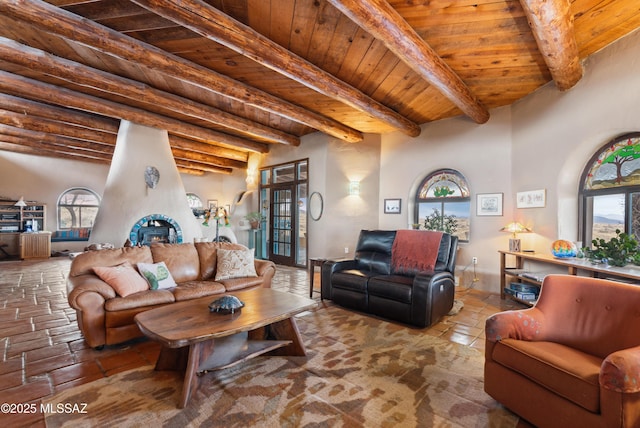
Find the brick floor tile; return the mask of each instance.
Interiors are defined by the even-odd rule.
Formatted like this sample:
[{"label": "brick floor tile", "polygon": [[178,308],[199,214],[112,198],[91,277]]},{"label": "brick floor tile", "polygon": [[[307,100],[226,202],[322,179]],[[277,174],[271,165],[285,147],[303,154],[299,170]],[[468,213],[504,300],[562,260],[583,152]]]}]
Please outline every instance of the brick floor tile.
[{"label": "brick floor tile", "polygon": [[39,360],[58,356],[71,355],[70,347],[66,343],[62,343],[51,346],[43,348],[33,350],[25,352],[25,361],[29,363]]},{"label": "brick floor tile", "polygon": [[104,371],[99,366],[96,361],[88,361],[86,362],[79,363],[53,370],[49,374],[52,384],[56,385],[87,377],[94,377],[97,375],[104,376]]},{"label": "brick floor tile", "polygon": [[4,390],[5,389],[12,388],[23,384],[23,374],[21,364],[17,370],[1,374],[0,375],[0,384]]},{"label": "brick floor tile", "polygon": [[50,337],[42,337],[37,339],[17,343],[9,342],[7,353],[7,357],[9,358],[20,355],[21,353],[49,346],[51,345]]},{"label": "brick floor tile", "polygon": [[27,403],[50,395],[53,391],[52,387],[49,381],[46,377],[41,377],[22,385],[16,387],[0,390],[0,403]]},{"label": "brick floor tile", "polygon": [[31,377],[43,374],[45,374],[57,369],[75,364],[75,358],[71,353],[60,355],[38,360],[33,362],[26,362],[25,375],[27,377]]},{"label": "brick floor tile", "polygon": [[147,362],[140,353],[133,349],[129,349],[116,354],[103,357],[98,357],[97,361],[102,368],[107,373],[112,370],[122,366],[128,366],[132,364],[139,366],[147,364]]}]

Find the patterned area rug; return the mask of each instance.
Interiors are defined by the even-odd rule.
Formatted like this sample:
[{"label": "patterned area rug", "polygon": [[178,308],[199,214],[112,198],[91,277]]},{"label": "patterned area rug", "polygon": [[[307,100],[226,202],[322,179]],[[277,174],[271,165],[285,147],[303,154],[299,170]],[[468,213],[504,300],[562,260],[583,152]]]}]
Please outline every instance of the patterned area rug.
[{"label": "patterned area rug", "polygon": [[296,318],[307,349],[307,357],[259,357],[229,369],[206,374],[201,386],[185,409],[176,409],[183,377],[175,372],[157,372],[150,367],[125,372],[62,392],[47,401],[55,405],[88,403],[85,414],[50,414],[46,416],[46,426],[101,426],[135,427],[148,426],[183,427],[189,426],[260,427],[328,426],[335,427],[516,427],[518,419],[483,392],[483,354],[477,350],[439,339],[428,334],[426,330],[414,329],[355,313],[330,305]]}]

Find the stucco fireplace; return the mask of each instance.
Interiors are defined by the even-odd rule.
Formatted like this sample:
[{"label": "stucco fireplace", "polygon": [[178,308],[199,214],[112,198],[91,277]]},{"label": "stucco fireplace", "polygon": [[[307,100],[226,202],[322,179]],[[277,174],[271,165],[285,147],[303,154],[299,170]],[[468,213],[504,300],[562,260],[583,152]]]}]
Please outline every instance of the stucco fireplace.
[{"label": "stucco fireplace", "polygon": [[[135,244],[141,243],[140,228],[158,228],[143,230],[142,240],[173,240],[177,243],[184,242],[191,242],[202,234],[200,225],[189,207],[185,190],[171,151],[167,131],[140,125],[122,120],[118,133],[115,149],[104,192],[90,239],[90,243],[110,243],[117,247],[123,246],[128,240]],[[155,173],[155,183],[149,185],[148,172],[151,166]]]}]

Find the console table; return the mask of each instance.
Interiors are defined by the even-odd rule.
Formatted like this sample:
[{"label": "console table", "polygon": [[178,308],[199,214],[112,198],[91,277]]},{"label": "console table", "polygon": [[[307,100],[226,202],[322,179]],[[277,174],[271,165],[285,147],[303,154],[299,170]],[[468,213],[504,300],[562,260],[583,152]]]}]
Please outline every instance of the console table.
[{"label": "console table", "polygon": [[[600,264],[595,264],[585,258],[555,258],[550,254],[523,252],[500,251],[500,282],[501,298],[506,299],[505,288],[510,281],[519,282],[540,286],[545,275],[552,273],[562,273],[572,275],[579,275],[616,280],[640,285],[640,266],[628,265],[624,267],[617,267]],[[507,266],[507,259],[509,255],[514,261],[512,266]],[[509,297],[526,304],[532,304],[532,302],[521,300],[509,295]]]}]

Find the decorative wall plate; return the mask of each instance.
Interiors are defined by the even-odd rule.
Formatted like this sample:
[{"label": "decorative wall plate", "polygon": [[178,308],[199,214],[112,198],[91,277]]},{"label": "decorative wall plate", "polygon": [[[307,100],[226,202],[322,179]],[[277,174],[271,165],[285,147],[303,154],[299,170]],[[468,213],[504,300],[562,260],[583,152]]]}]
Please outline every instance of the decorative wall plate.
[{"label": "decorative wall plate", "polygon": [[152,166],[147,166],[144,176],[145,176],[145,181],[148,187],[152,189],[156,187],[159,180],[160,175],[158,170],[156,167]]}]

